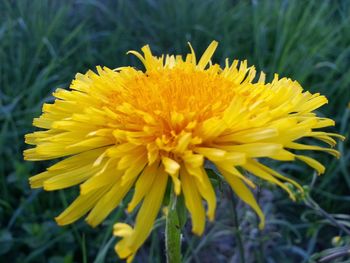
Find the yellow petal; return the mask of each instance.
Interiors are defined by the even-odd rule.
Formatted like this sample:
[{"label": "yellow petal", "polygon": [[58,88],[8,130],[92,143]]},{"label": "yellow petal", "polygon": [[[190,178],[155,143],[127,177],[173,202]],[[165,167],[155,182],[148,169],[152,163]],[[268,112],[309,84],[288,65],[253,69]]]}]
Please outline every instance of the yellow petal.
[{"label": "yellow petal", "polygon": [[190,143],[192,139],[192,134],[190,133],[186,133],[182,135],[181,135],[179,139],[178,140],[177,145],[174,151],[177,153],[181,153],[187,150],[188,146]]},{"label": "yellow petal", "polygon": [[147,166],[142,173],[138,179],[135,186],[135,191],[132,200],[129,202],[128,207],[128,211],[129,213],[133,211],[133,210],[147,193],[151,190],[152,185],[155,178],[156,178],[158,166],[160,164],[156,163],[155,163],[150,166]]},{"label": "yellow petal", "polygon": [[120,158],[126,155],[127,154],[133,154],[138,155],[141,150],[141,153],[144,149],[144,148],[134,144],[130,143],[124,143],[122,144],[121,144],[108,148],[107,153],[107,155],[111,157]]},{"label": "yellow petal", "polygon": [[231,176],[240,178],[242,180],[251,187],[254,188],[256,187],[254,183],[248,178],[247,177],[242,175],[232,164],[223,162],[217,163],[219,162],[215,162],[216,167],[218,168],[221,173],[223,173],[223,171]]},{"label": "yellow petal", "polygon": [[260,219],[259,229],[260,227],[260,229],[264,228],[265,222],[265,217],[254,197],[252,193],[246,186],[238,177],[232,176],[224,171],[221,171],[222,174],[231,187],[233,191],[237,194],[237,196],[251,207],[256,212]]},{"label": "yellow petal", "polygon": [[122,157],[118,163],[118,167],[116,167],[120,170],[124,170],[132,167],[133,166],[137,166],[134,164],[138,163],[140,165],[144,164],[147,161],[145,157],[146,157],[146,152],[143,150],[139,152],[132,152],[127,154]]},{"label": "yellow petal", "polygon": [[225,153],[224,158],[216,160],[212,160],[213,162],[231,164],[229,165],[234,166],[243,165],[246,161],[246,155],[245,153],[235,152],[226,152],[226,155]]},{"label": "yellow petal", "polygon": [[99,199],[97,203],[86,218],[87,223],[94,227],[101,223],[110,213],[110,212],[118,206],[121,201],[125,196],[130,189],[134,181],[135,180],[131,180],[124,185],[122,187],[121,182],[119,179],[114,185],[103,197]]},{"label": "yellow petal", "polygon": [[302,105],[301,106],[299,110],[301,112],[310,112],[320,107],[328,102],[327,98],[324,96],[318,96],[311,99]]},{"label": "yellow petal", "polygon": [[297,158],[301,160],[307,164],[311,167],[315,169],[318,173],[319,174],[323,174],[325,172],[325,168],[321,163],[314,159],[310,157],[302,155],[296,155]]},{"label": "yellow petal", "polygon": [[117,170],[115,166],[116,165],[111,165],[102,172],[100,171],[82,184],[80,186],[80,194],[84,195],[88,193],[93,190],[103,187],[107,185],[114,185],[115,182],[120,179],[123,174],[123,171]]},{"label": "yellow petal", "polygon": [[211,43],[203,54],[198,63],[197,68],[200,69],[204,69],[209,62],[216,49],[218,45],[218,42],[216,41],[212,41]]},{"label": "yellow petal", "polygon": [[86,139],[71,145],[67,146],[67,149],[75,148],[83,150],[86,150],[86,148],[98,148],[103,146],[110,145],[114,143],[109,137],[95,137],[87,139]]},{"label": "yellow petal", "polygon": [[54,175],[50,178],[44,181],[43,188],[47,191],[62,189],[79,184],[89,178],[93,175],[98,171],[98,168],[94,167],[92,167],[92,164],[86,166],[66,172],[60,172],[62,173],[48,171],[48,173],[53,173]]},{"label": "yellow petal", "polygon": [[147,156],[149,165],[153,164],[157,159],[158,161],[159,155],[159,150],[156,144],[155,143],[151,143],[147,145]]},{"label": "yellow petal", "polygon": [[247,157],[257,158],[258,157],[267,157],[272,156],[276,154],[281,150],[283,146],[281,144],[269,143],[249,143],[251,144],[234,145],[230,146],[224,145],[216,145],[216,147],[220,148],[227,151],[238,152],[245,153]]},{"label": "yellow petal", "polygon": [[[106,148],[101,149],[97,149],[78,154],[67,158],[53,165],[47,169],[47,171],[41,173],[30,178],[29,181],[32,188],[36,188],[43,187],[45,181],[58,175],[66,173],[72,171],[77,171],[77,174],[82,167],[89,166],[95,160],[97,155],[101,154]],[[79,180],[77,180],[73,177],[74,178],[68,178],[68,180],[73,179],[73,185],[79,183]],[[81,176],[85,176],[82,173]]]},{"label": "yellow petal", "polygon": [[259,141],[270,138],[277,137],[278,133],[277,129],[273,128],[261,128],[257,129],[251,129],[239,132],[221,136],[217,140],[216,138],[216,142],[231,142],[246,143],[250,143]]},{"label": "yellow petal", "polygon": [[66,225],[74,222],[80,218],[88,212],[97,202],[105,193],[108,189],[102,188],[104,189],[98,189],[95,191],[90,192],[89,194],[83,195],[79,195],[68,208],[65,209],[59,216],[55,218],[56,222],[60,225]]},{"label": "yellow petal", "polygon": [[255,162],[255,166],[256,165],[267,172],[275,177],[287,182],[291,183],[293,185],[297,188],[298,188],[301,193],[305,192],[301,185],[292,179],[285,176],[284,176],[276,171],[258,162]]},{"label": "yellow petal", "polygon": [[121,258],[128,258],[128,260],[132,260],[132,259],[139,248],[145,241],[149,235],[152,229],[153,224],[159,212],[163,199],[167,183],[168,175],[160,169],[157,171],[157,175],[152,185],[151,190],[145,197],[142,205],[137,215],[135,225],[133,231],[123,231],[127,235],[123,235],[123,239],[119,241],[115,248],[116,251]]},{"label": "yellow petal", "polygon": [[206,140],[214,139],[222,134],[227,128],[227,126],[223,120],[214,117],[204,121],[200,127],[198,133],[201,139]]},{"label": "yellow petal", "polygon": [[267,181],[277,185],[284,189],[289,195],[292,200],[295,200],[295,196],[294,195],[287,186],[278,180],[272,175],[266,171],[260,168],[257,161],[253,160],[248,160],[247,163],[242,166],[244,169],[253,174]]},{"label": "yellow petal", "polygon": [[205,212],[203,206],[201,197],[199,193],[195,182],[191,175],[187,172],[185,168],[180,169],[180,175],[181,179],[183,192],[185,200],[185,204],[191,215],[192,219],[192,232],[198,235],[200,235],[203,233],[205,225]]},{"label": "yellow petal", "polygon": [[129,247],[128,248],[127,242],[130,237],[130,234],[132,233],[126,233],[129,235],[124,236],[125,238],[121,240],[116,244],[115,249],[116,252],[121,259],[126,259],[124,258],[130,259],[128,258],[133,258],[136,252]]},{"label": "yellow petal", "polygon": [[196,57],[195,52],[191,44],[189,43],[191,42],[187,42],[188,46],[189,45],[191,52],[191,61],[190,62],[195,65],[196,65]]},{"label": "yellow petal", "polygon": [[43,185],[44,181],[45,181],[53,176],[53,174],[48,172],[49,171],[45,171],[29,178],[30,187],[33,188],[39,188],[43,187]]},{"label": "yellow petal", "polygon": [[227,152],[220,149],[205,147],[197,147],[193,150],[196,152],[204,156],[210,160],[213,161],[218,161],[223,160],[226,153]]},{"label": "yellow petal", "polygon": [[200,180],[195,180],[196,185],[198,190],[201,195],[206,201],[208,205],[208,209],[207,214],[209,220],[213,221],[215,216],[216,204],[216,198],[214,190],[208,176],[203,168],[202,169],[202,182],[198,181]]},{"label": "yellow petal", "polygon": [[165,173],[159,170],[155,179],[152,186],[152,189],[145,197],[141,207],[137,215],[135,223],[134,232],[131,238],[129,243],[131,247],[138,249],[144,242],[150,233],[152,229],[153,224],[159,212],[163,199],[166,188],[168,177]]},{"label": "yellow petal", "polygon": [[108,147],[103,147],[101,148],[95,149],[77,154],[73,156],[67,158],[55,164],[48,168],[48,170],[65,170],[79,167],[80,166],[88,164],[95,161],[97,157],[101,155],[107,148]]},{"label": "yellow petal", "polygon": [[132,180],[133,181],[142,171],[146,165],[147,163],[147,157],[146,155],[142,155],[134,161],[131,166],[127,169],[126,169],[124,174],[122,177],[122,185],[123,185]]},{"label": "yellow petal", "polygon": [[292,153],[284,149],[279,150],[276,154],[272,155],[271,155],[268,157],[275,160],[284,161],[291,161],[295,160],[295,155]]},{"label": "yellow petal", "polygon": [[116,223],[113,227],[113,234],[116,236],[123,237],[130,236],[132,234],[133,230],[131,226],[125,223]]},{"label": "yellow petal", "polygon": [[165,171],[169,174],[171,175],[175,175],[179,170],[180,169],[180,165],[174,160],[170,158],[166,157],[162,157],[162,162],[165,168]]},{"label": "yellow petal", "polygon": [[144,58],[139,52],[131,50],[132,51],[128,51],[127,54],[131,54],[136,56],[142,63],[143,64],[144,64],[145,66],[146,62]]},{"label": "yellow petal", "polygon": [[287,149],[288,148],[300,150],[308,150],[323,151],[328,153],[338,158],[340,157],[340,153],[336,150],[328,148],[320,147],[321,146],[307,145],[293,142],[286,145]]}]

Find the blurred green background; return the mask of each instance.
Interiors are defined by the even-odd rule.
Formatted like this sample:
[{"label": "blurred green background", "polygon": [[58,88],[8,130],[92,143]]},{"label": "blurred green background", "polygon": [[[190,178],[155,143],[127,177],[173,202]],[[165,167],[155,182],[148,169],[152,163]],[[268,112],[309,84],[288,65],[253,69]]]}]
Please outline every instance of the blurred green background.
[{"label": "blurred green background", "polygon": [[[350,71],[350,0],[253,0],[249,1],[181,0],[132,0],[85,0],[60,1],[56,0],[1,0],[0,8],[0,262],[66,262],[119,262],[113,248],[116,240],[111,235],[112,224],[117,220],[132,222],[134,216],[126,215],[123,205],[114,212],[102,226],[92,230],[82,221],[64,228],[58,227],[53,219],[77,195],[77,189],[54,192],[46,192],[29,189],[28,177],[44,170],[48,163],[32,163],[23,161],[22,152],[26,147],[23,142],[24,134],[35,130],[31,125],[32,118],[40,115],[42,104],[53,100],[51,93],[58,87],[67,88],[77,72],[84,72],[98,65],[103,65],[113,68],[126,65],[141,66],[134,57],[125,55],[128,50],[138,50],[145,44],[150,44],[155,54],[188,52],[187,41],[191,42],[199,56],[213,39],[218,40],[220,44],[213,61],[221,64],[226,57],[244,59],[267,73],[270,79],[275,72],[299,81],[305,89],[325,94],[330,102],[317,113],[337,120],[337,126],[333,130],[348,136],[349,130]],[[308,186],[312,199],[295,203],[288,199],[286,194],[268,185],[262,185],[257,194],[267,218],[267,227],[262,231],[257,230],[257,216],[241,202],[236,201],[237,223],[234,219],[231,198],[226,185],[220,185],[218,192],[219,204],[215,223],[208,223],[205,235],[199,238],[190,234],[190,227],[186,225],[183,237],[184,262],[239,262],[239,241],[236,237],[237,231],[241,234],[244,250],[245,262],[316,262],[343,252],[350,246],[349,230],[350,226],[350,199],[349,142],[345,141],[337,145],[343,156],[338,160],[323,154],[314,155],[327,166],[327,172],[317,179],[312,171],[299,163],[276,164],[276,168],[283,173],[295,176],[301,183]],[[151,236],[137,255],[135,262],[164,262],[164,221],[159,219]],[[348,257],[344,256],[329,262],[350,262]]]}]

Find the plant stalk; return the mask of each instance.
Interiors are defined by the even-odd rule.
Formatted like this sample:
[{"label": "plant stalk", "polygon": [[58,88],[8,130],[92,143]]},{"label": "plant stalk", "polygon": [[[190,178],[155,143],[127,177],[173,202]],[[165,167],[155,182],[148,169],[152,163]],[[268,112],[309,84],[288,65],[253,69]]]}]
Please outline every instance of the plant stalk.
[{"label": "plant stalk", "polygon": [[241,263],[245,263],[245,260],[243,242],[241,232],[239,228],[239,223],[237,209],[236,210],[237,205],[236,200],[232,191],[231,189],[230,191],[230,197],[232,205],[233,216],[233,220],[235,231],[235,235],[239,252],[240,262]]},{"label": "plant stalk", "polygon": [[176,208],[176,196],[173,192],[171,195],[168,212],[166,216],[166,228],[165,235],[166,251],[166,255],[167,263],[180,263],[181,261],[181,231],[180,227],[179,220]]}]

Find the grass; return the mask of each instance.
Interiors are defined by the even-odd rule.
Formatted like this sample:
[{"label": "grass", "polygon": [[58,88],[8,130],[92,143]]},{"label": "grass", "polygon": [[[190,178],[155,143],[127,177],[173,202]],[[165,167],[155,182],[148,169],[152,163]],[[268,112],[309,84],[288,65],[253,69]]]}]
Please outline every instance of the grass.
[{"label": "grass", "polygon": [[[69,227],[61,228],[52,220],[76,194],[76,189],[45,194],[38,190],[29,190],[28,177],[45,169],[47,163],[29,163],[22,160],[24,134],[33,131],[31,120],[40,114],[42,102],[52,100],[51,93],[58,87],[67,88],[76,72],[83,72],[98,65],[105,65],[113,68],[129,64],[140,66],[132,56],[126,56],[125,52],[131,49],[138,49],[145,44],[150,44],[156,53],[174,52],[181,53],[188,51],[187,40],[201,53],[213,38],[221,42],[214,60],[222,64],[224,57],[245,59],[267,73],[270,80],[275,72],[298,80],[306,89],[327,95],[329,103],[319,114],[330,116],[338,122],[334,129],[345,135],[349,133],[350,71],[350,2],[345,0],[330,1],[302,0],[254,0],[250,1],[178,0],[117,1],[107,0],[68,1],[30,0],[16,1],[5,0],[0,3],[0,223],[0,259],[11,258],[13,262],[113,262],[117,260],[113,250],[115,239],[110,236],[112,223],[119,219],[132,220],[121,207],[98,229],[90,229],[83,221]],[[263,186],[260,199],[269,223],[264,231],[257,232],[255,215],[241,203],[237,204],[239,227],[234,226],[231,212],[225,208],[229,206],[226,186],[223,185],[216,223],[210,224],[204,238],[193,237],[187,225],[184,235],[183,248],[185,262],[238,262],[237,244],[232,233],[242,231],[246,262],[307,262],[326,256],[334,249],[350,244],[350,237],[321,214],[316,207],[307,208],[303,203],[292,203],[284,194],[269,186]],[[343,225],[349,227],[350,174],[349,169],[349,143],[345,141],[337,146],[343,154],[338,161],[323,154],[316,156],[327,165],[327,173],[313,182],[311,170],[294,164],[284,164],[278,168],[283,172],[295,175],[299,180],[311,188],[311,195],[325,211]],[[136,262],[164,262],[163,220],[159,220],[156,229],[138,255]],[[338,235],[342,237],[338,243],[332,239]]]}]

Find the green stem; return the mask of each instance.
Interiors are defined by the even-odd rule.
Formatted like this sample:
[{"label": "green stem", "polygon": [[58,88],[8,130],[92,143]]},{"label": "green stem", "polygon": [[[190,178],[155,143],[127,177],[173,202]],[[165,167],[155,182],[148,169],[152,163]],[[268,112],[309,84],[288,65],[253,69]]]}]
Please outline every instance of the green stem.
[{"label": "green stem", "polygon": [[237,242],[238,249],[239,251],[240,263],[245,263],[245,260],[243,242],[241,232],[239,228],[239,224],[237,211],[236,206],[237,206],[235,198],[233,194],[232,190],[230,190],[230,198],[232,202],[233,219],[235,234],[234,232]]},{"label": "green stem", "polygon": [[179,220],[176,208],[176,196],[172,192],[168,211],[166,218],[166,228],[165,235],[166,249],[166,253],[167,263],[180,263],[181,261],[181,237]]}]

